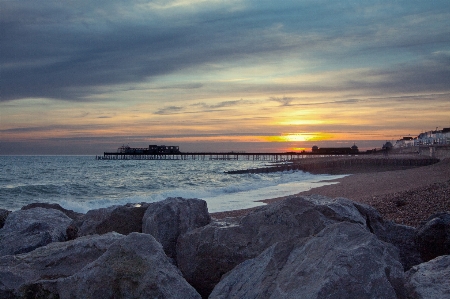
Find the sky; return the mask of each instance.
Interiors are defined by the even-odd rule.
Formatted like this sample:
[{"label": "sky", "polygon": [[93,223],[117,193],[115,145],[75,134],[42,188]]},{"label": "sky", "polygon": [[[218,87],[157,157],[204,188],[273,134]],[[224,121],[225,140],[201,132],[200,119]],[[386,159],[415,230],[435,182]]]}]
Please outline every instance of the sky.
[{"label": "sky", "polygon": [[217,151],[276,152],[308,150],[313,146],[358,146],[362,149],[381,147],[384,142],[450,126],[450,1],[401,1],[356,1],[174,0],[145,1],[141,0],[75,1],[57,0],[0,0],[0,155],[19,154],[101,154],[127,144],[133,147],[146,147],[150,144],[179,145],[181,151]]}]

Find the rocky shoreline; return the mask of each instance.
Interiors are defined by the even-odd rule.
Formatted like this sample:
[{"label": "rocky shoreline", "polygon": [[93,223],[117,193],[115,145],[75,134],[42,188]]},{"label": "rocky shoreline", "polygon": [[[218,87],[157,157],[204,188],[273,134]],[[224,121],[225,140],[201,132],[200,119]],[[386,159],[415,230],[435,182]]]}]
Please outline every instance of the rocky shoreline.
[{"label": "rocky shoreline", "polygon": [[205,201],[197,199],[169,198],[160,202],[114,206],[78,214],[50,204],[33,204],[15,212],[1,211],[4,220],[0,232],[0,298],[446,298],[450,293],[450,213],[434,214],[419,228],[402,225],[386,220],[371,206],[347,199],[315,196],[292,196],[265,206],[259,207],[240,217],[218,219],[210,218]]}]

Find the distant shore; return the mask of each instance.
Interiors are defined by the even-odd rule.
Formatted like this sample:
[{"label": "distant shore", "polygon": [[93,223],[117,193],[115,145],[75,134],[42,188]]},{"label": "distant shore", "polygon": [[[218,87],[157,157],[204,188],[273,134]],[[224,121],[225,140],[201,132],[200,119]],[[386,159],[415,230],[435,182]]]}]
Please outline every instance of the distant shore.
[{"label": "distant shore", "polygon": [[[438,212],[450,211],[450,159],[445,159],[437,163],[425,166],[410,166],[392,163],[380,164],[338,164],[334,167],[323,168],[311,173],[350,174],[349,176],[336,180],[337,184],[327,185],[296,194],[297,196],[316,194],[327,196],[332,198],[342,197],[373,206],[381,213],[383,217],[401,224],[417,227],[431,215]],[[218,219],[245,215],[255,208],[250,209],[213,213],[212,217]],[[425,159],[420,156],[414,156],[395,155],[388,159]],[[269,204],[273,202],[281,200],[286,197],[263,199],[258,200]],[[354,159],[375,159],[370,156],[353,158]],[[336,158],[319,158],[329,161],[336,161]]]}]

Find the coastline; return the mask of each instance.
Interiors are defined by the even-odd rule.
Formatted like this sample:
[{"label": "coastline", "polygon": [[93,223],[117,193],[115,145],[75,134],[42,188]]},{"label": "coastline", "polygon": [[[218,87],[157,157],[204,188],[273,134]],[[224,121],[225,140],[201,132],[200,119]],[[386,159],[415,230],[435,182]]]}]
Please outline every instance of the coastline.
[{"label": "coastline", "polygon": [[[350,174],[343,178],[335,180],[337,184],[326,185],[292,195],[297,196],[317,194],[333,198],[342,197],[372,206],[379,211],[384,218],[402,224],[417,227],[430,216],[436,213],[450,210],[450,159],[444,159],[439,162],[431,165],[415,167],[407,167],[400,165],[396,167],[389,165],[362,165],[358,167],[351,166],[345,167],[340,166],[333,170],[333,174]],[[229,217],[242,217],[256,208],[249,209],[212,213],[212,217],[218,219]],[[255,200],[269,204],[282,200],[287,197]]]}]

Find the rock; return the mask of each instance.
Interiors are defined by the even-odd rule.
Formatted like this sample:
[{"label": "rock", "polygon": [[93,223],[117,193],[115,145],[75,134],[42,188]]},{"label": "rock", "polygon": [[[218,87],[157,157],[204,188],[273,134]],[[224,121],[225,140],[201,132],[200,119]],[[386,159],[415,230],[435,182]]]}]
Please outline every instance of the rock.
[{"label": "rock", "polygon": [[293,240],[274,244],[254,259],[248,260],[239,265],[227,274],[214,289],[209,298],[309,298],[313,299],[326,298],[405,298],[404,281],[404,274],[402,266],[398,260],[397,251],[393,246],[379,240],[372,234],[360,225],[346,222],[329,225],[318,234],[309,238]]},{"label": "rock", "polygon": [[3,228],[4,224],[6,220],[6,219],[11,212],[11,211],[3,209],[0,209],[0,229]]},{"label": "rock", "polygon": [[[30,285],[36,285],[37,281],[48,280],[54,280],[70,276],[78,272],[84,267],[98,258],[105,252],[110,245],[120,239],[124,238],[124,236],[116,233],[111,233],[100,236],[98,235],[82,237],[72,241],[64,242],[56,242],[39,248],[31,252],[13,256],[11,255],[0,257],[0,298],[14,298],[14,296],[22,298],[29,298],[25,295],[30,292]],[[11,294],[7,297],[5,294]]]},{"label": "rock", "polygon": [[137,206],[128,205],[126,206],[113,206],[89,211],[84,215],[72,222],[70,225],[78,230],[77,236],[82,236],[96,234],[103,234],[114,231],[118,233],[126,235],[132,232],[142,232],[142,218],[148,206],[137,205]]},{"label": "rock", "polygon": [[53,242],[66,241],[66,229],[72,220],[60,211],[52,209],[40,208],[33,208],[33,209],[13,211],[6,220],[4,227],[0,231],[0,256],[24,253],[29,252],[37,248]]},{"label": "rock", "polygon": [[164,250],[169,257],[176,259],[176,244],[179,236],[189,231],[209,224],[211,220],[205,200],[195,199],[172,198],[168,198],[159,202],[152,203],[147,210],[143,218],[143,225],[142,232],[150,234],[159,242],[163,245]]},{"label": "rock", "polygon": [[32,203],[22,207],[21,210],[26,210],[35,208],[39,207],[43,208],[59,210],[60,211],[67,215],[68,217],[72,219],[76,219],[82,216],[84,214],[76,212],[72,210],[69,210],[65,209],[58,204],[42,203]]},{"label": "rock", "polygon": [[430,261],[413,267],[406,274],[406,287],[408,298],[415,299],[425,299],[446,298],[450,298],[450,255],[444,255],[436,258]]},{"label": "rock", "polygon": [[221,222],[214,222],[208,225],[191,231],[179,237],[177,245],[177,264],[187,281],[196,288],[203,297],[207,297],[223,275],[245,260],[255,257],[275,243],[308,237],[317,234],[328,225],[342,221],[347,221],[366,226],[366,219],[360,214],[351,201],[342,199],[334,200],[324,197],[290,197],[280,202],[258,208],[246,216],[242,218],[238,225]]},{"label": "rock", "polygon": [[376,233],[377,237],[381,240],[390,243],[395,246],[399,250],[400,260],[402,264],[405,272],[410,269],[410,268],[423,262],[418,247],[416,240],[416,234],[417,230],[413,227],[397,224],[390,221],[386,221],[384,226],[385,228],[383,234],[379,233],[381,232]]},{"label": "rock", "polygon": [[[315,202],[319,210],[330,219],[341,221],[345,221],[357,223],[365,223],[366,228],[377,236],[381,240],[392,244],[399,250],[400,258],[405,271],[409,269],[413,266],[422,263],[422,261],[416,240],[416,229],[412,227],[398,224],[391,221],[384,220],[379,212],[371,206],[349,200],[345,198],[335,198],[333,199],[321,197],[312,197],[308,199]],[[334,216],[325,210],[330,208],[335,210]]]},{"label": "rock", "polygon": [[450,255],[450,213],[441,213],[430,216],[426,223],[418,229],[416,238],[421,255],[424,261],[428,261],[442,255]]},{"label": "rock", "polygon": [[70,225],[69,226],[66,230],[67,240],[73,240],[77,238],[78,238],[78,228],[74,226]]},{"label": "rock", "polygon": [[45,294],[51,294],[58,298],[168,298],[200,298],[199,294],[184,279],[179,271],[165,254],[161,245],[150,234],[132,233],[111,245],[103,255],[72,276],[60,279],[55,282],[48,282],[42,281],[28,287]]},{"label": "rock", "polygon": [[413,266],[422,263],[422,261],[416,240],[416,229],[412,227],[398,224],[391,221],[385,221],[377,210],[370,206],[361,203],[353,202],[354,205],[365,219],[367,228],[381,240],[393,244],[399,251],[401,261],[405,271],[409,269]]}]

